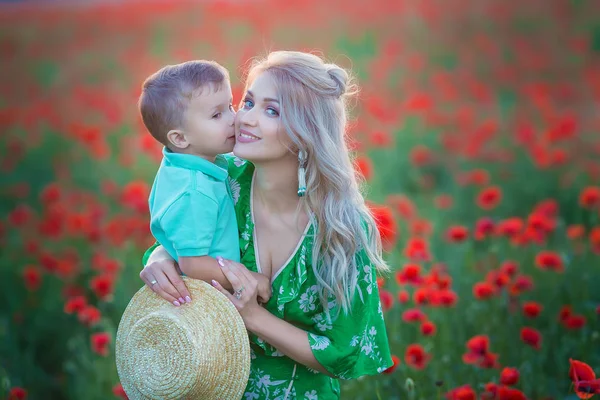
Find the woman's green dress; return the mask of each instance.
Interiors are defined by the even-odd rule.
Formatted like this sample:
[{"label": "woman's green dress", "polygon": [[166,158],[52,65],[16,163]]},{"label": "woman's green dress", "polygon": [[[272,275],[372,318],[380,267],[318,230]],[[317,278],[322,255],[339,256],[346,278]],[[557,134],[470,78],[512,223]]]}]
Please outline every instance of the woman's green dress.
[{"label": "woman's green dress", "polygon": [[[272,297],[264,307],[273,314],[308,332],[308,339],[314,355],[321,365],[333,375],[342,379],[352,379],[365,375],[378,374],[393,364],[390,353],[375,271],[363,251],[357,253],[358,265],[358,283],[352,304],[352,312],[346,316],[343,312],[337,313],[337,305],[334,298],[329,299],[327,314],[319,300],[317,292],[317,281],[311,266],[313,225],[309,224],[294,253],[277,273],[272,282]],[[339,381],[296,362],[253,334],[250,334],[252,364],[248,383],[243,399],[278,400],[306,399],[313,400],[340,399]],[[240,237],[241,262],[251,271],[260,272],[254,242],[255,235],[251,202],[252,181],[254,176],[254,164],[227,154],[230,190],[234,201]],[[145,253],[144,264],[156,244]]]}]

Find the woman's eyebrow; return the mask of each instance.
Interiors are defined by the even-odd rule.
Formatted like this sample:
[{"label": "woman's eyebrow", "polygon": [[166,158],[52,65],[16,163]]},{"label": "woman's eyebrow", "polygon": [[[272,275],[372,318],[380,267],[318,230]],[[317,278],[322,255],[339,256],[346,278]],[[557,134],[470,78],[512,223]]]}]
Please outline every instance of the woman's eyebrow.
[{"label": "woman's eyebrow", "polygon": [[[265,97],[264,99],[263,97],[263,102],[274,102],[279,104],[279,102],[278,100],[273,98]],[[254,97],[254,94],[249,90],[248,89],[247,94],[248,94],[252,97]]]}]

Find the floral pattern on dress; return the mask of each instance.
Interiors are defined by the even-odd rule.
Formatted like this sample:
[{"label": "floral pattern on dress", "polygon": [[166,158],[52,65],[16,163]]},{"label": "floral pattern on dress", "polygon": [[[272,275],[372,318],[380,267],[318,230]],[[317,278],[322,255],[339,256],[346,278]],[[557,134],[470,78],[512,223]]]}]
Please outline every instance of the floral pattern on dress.
[{"label": "floral pattern on dress", "polygon": [[239,183],[234,179],[228,176],[228,183],[232,197],[234,204],[235,205],[236,205],[239,199],[240,193],[241,188]]}]

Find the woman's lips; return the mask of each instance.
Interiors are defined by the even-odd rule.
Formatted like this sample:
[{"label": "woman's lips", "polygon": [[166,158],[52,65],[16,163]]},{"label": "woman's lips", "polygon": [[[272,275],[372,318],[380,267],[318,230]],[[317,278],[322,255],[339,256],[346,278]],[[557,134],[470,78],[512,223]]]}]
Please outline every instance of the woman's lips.
[{"label": "woman's lips", "polygon": [[260,141],[258,140],[262,140],[249,132],[240,129],[240,133],[237,138],[237,142],[244,143],[250,143]]}]

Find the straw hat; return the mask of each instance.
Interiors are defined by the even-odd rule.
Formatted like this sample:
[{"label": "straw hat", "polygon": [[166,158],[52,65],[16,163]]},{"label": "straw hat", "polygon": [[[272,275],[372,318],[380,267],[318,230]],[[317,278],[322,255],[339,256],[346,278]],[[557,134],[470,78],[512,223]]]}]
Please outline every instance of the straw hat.
[{"label": "straw hat", "polygon": [[193,301],[177,307],[169,303],[145,286],[135,294],[126,308],[119,324],[116,340],[116,361],[118,374],[124,390],[130,399],[187,399],[230,400],[241,399],[248,380],[250,368],[250,348],[248,335],[241,316],[230,300],[216,289],[204,281],[183,277]]}]

